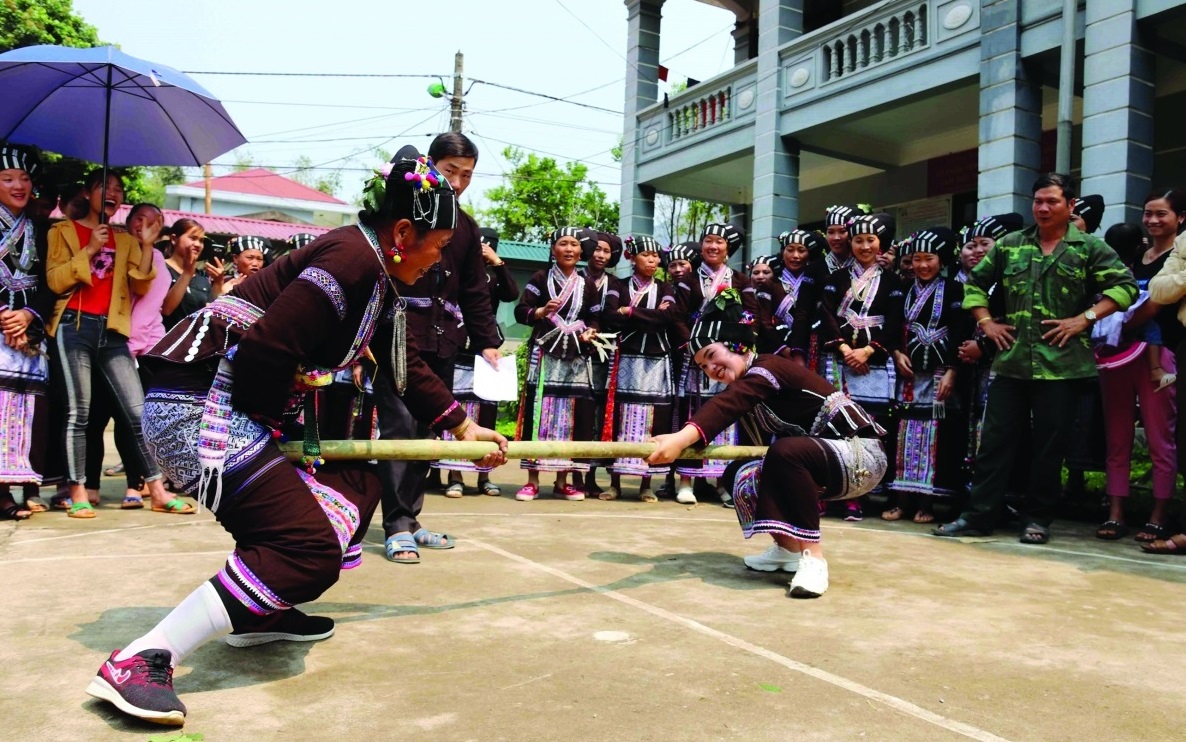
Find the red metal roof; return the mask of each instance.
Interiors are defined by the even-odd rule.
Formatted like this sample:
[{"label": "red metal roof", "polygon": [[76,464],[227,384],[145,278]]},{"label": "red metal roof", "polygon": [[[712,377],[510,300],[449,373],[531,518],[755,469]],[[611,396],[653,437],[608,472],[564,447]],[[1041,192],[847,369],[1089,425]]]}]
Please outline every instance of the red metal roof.
[{"label": "red metal roof", "polygon": [[[266,169],[256,168],[211,178],[211,191],[231,192],[244,194],[346,205],[346,202]],[[205,180],[198,180],[184,185],[195,188],[205,188]]]},{"label": "red metal roof", "polygon": [[[198,222],[208,234],[215,235],[242,236],[254,236],[270,239],[285,240],[295,234],[306,233],[320,236],[332,229],[327,227],[206,214],[166,209],[162,211],[166,228],[171,227],[178,219],[189,218]],[[131,207],[124,204],[116,213],[112,220],[112,224],[123,225]],[[57,209],[50,216],[54,219],[61,219],[65,216]]]}]

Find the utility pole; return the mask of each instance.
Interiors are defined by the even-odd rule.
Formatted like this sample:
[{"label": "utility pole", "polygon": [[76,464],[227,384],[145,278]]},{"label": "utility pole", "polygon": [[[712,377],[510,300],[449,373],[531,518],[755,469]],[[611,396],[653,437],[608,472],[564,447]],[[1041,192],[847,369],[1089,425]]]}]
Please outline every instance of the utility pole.
[{"label": "utility pole", "polygon": [[463,109],[463,63],[464,57],[462,52],[458,51],[455,56],[455,71],[453,81],[453,94],[451,100],[451,112],[450,131],[460,133],[462,129]]},{"label": "utility pole", "polygon": [[205,214],[211,214],[212,208],[212,168],[210,164],[206,163],[203,168],[205,192]]}]

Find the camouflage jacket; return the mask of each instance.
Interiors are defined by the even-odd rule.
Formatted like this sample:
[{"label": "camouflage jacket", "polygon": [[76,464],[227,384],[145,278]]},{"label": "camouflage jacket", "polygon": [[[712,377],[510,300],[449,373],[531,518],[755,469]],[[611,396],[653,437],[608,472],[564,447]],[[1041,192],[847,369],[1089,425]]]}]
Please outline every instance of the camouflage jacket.
[{"label": "camouflage jacket", "polygon": [[999,283],[998,292],[1004,291],[1005,323],[1015,327],[1016,343],[1009,349],[997,354],[993,367],[994,372],[1008,377],[1037,380],[1057,380],[1095,377],[1097,373],[1095,359],[1089,344],[1090,331],[1085,331],[1060,348],[1041,338],[1050,328],[1041,324],[1042,320],[1059,320],[1071,317],[1088,309],[1100,293],[1114,300],[1123,311],[1137,299],[1138,289],[1133,276],[1110,247],[1100,239],[1083,233],[1071,224],[1064,238],[1049,256],[1042,254],[1035,226],[1003,236],[973,270],[965,287],[964,308],[988,307],[988,288]]}]

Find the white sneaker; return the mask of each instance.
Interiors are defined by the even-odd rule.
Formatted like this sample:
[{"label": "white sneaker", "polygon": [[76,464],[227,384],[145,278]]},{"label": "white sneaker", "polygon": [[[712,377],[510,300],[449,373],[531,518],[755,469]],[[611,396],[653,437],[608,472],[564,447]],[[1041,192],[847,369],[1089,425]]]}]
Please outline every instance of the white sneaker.
[{"label": "white sneaker", "polygon": [[678,490],[675,498],[678,503],[688,505],[693,505],[697,504],[697,500],[691,487],[683,487]]},{"label": "white sneaker", "polygon": [[800,557],[798,570],[789,585],[789,597],[796,598],[816,598],[822,595],[828,588],[829,583],[827,563],[824,559],[816,557],[808,550],[804,550]]},{"label": "white sneaker", "polygon": [[799,553],[790,551],[775,543],[770,546],[767,550],[760,554],[746,556],[742,559],[748,569],[766,572],[784,571],[793,573],[799,569],[800,559]]}]

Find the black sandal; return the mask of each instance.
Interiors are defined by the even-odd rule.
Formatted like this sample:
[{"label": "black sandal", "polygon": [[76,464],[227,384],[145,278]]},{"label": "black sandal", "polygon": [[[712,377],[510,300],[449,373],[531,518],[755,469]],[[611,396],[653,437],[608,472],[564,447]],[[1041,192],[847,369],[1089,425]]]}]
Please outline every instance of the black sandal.
[{"label": "black sandal", "polygon": [[1101,524],[1097,529],[1095,534],[1097,539],[1110,541],[1122,539],[1127,533],[1126,525],[1116,520],[1108,520]]},{"label": "black sandal", "polygon": [[1174,533],[1165,526],[1152,523],[1146,523],[1136,535],[1134,540],[1140,543],[1151,543],[1158,540],[1166,540]]},{"label": "black sandal", "polygon": [[8,505],[0,506],[0,520],[8,520],[21,521],[29,519],[33,513],[14,503]]}]

